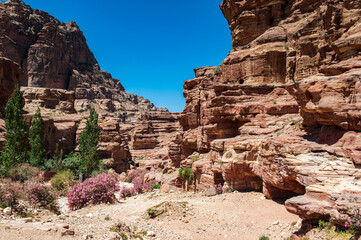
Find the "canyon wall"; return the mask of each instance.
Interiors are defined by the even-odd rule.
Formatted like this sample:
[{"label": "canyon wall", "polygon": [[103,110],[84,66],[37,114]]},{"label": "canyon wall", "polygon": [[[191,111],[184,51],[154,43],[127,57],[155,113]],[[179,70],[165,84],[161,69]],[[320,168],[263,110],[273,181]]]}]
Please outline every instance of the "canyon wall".
[{"label": "canyon wall", "polygon": [[[157,108],[148,100],[134,94],[127,93],[119,80],[112,78],[111,74],[101,70],[98,63],[89,48],[82,32],[75,22],[63,23],[47,13],[30,7],[20,0],[10,0],[6,2],[0,2],[0,112],[4,113],[4,107],[15,85],[20,84],[25,104],[24,109],[25,117],[30,124],[36,109],[40,107],[45,123],[45,144],[48,157],[52,157],[56,149],[62,150],[64,155],[77,150],[77,144],[79,136],[85,125],[85,119],[88,115],[87,109],[91,104],[99,114],[99,124],[102,129],[100,136],[100,155],[106,165],[120,172],[128,170],[134,158],[145,155],[149,160],[154,160],[154,156],[147,156],[150,148],[157,148],[163,155],[167,155],[167,145],[162,142],[171,137],[173,132],[177,130],[177,118],[165,108]],[[5,130],[3,120],[0,120],[0,145],[4,140]],[[147,132],[141,129],[147,127]]]},{"label": "canyon wall", "polygon": [[232,36],[233,49],[219,67],[207,67],[195,69],[196,78],[185,82],[184,87],[186,106],[179,119],[184,131],[173,139],[170,155],[175,166],[192,166],[196,179],[197,188],[204,189],[214,184],[221,184],[225,187],[243,191],[254,190],[262,191],[269,198],[287,198],[286,208],[304,219],[313,220],[321,218],[342,222],[361,203],[360,138],[360,116],[359,91],[361,75],[361,5],[359,1],[279,0],[264,1],[246,0],[224,0],[220,7],[229,24]]}]

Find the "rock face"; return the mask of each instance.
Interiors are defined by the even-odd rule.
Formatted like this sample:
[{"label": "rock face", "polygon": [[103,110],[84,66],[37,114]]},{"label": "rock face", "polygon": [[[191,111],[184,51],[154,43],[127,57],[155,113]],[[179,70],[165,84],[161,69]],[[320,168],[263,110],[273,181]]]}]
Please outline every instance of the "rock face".
[{"label": "rock face", "polygon": [[[59,21],[45,12],[33,9],[20,0],[10,0],[4,3],[0,1],[0,111],[2,111],[15,85],[20,84],[25,103],[24,109],[27,113],[25,117],[30,123],[36,109],[40,107],[45,123],[45,143],[48,157],[52,157],[56,149],[61,150],[64,155],[77,150],[78,139],[84,126],[87,115],[87,109],[91,104],[99,114],[99,123],[101,127],[99,152],[104,163],[118,172],[126,171],[132,162],[130,149],[134,149],[135,158],[138,152],[145,148],[148,152],[142,154],[151,154],[150,148],[156,148],[162,157],[157,162],[167,158],[168,148],[164,141],[169,141],[174,131],[178,130],[179,126],[176,115],[169,113],[167,109],[157,108],[148,100],[134,94],[125,93],[123,85],[108,73],[101,70],[93,54],[88,47],[82,32],[75,22],[63,23]],[[4,138],[5,128],[0,120],[0,148]],[[142,130],[145,126],[150,131]]]},{"label": "rock face", "polygon": [[171,167],[172,165],[169,159],[171,140],[182,130],[178,120],[179,114],[175,113],[163,113],[150,113],[142,116],[137,122],[134,128],[130,133],[131,137],[130,148],[133,159],[138,166],[144,168],[165,168],[166,166]]},{"label": "rock face", "polygon": [[1,114],[5,114],[5,108],[6,104],[12,93],[16,85],[19,85],[23,75],[23,73],[19,65],[6,58],[0,57],[0,90],[1,88],[0,95],[0,112]]},{"label": "rock face", "polygon": [[284,1],[225,0],[219,5],[230,26],[233,40],[233,49],[219,67],[208,67],[195,69],[196,78],[185,82],[184,87],[186,106],[179,119],[184,131],[176,135],[171,146],[170,157],[176,167],[192,166],[195,175],[198,189],[207,189],[210,185],[221,184],[226,188],[263,191],[267,198],[287,198],[286,208],[304,219],[313,220],[330,217],[335,221],[342,222],[353,209],[361,205],[360,136],[359,91],[361,68],[361,9],[360,1],[332,1],[306,0]]},{"label": "rock face", "polygon": [[80,87],[90,87],[97,84],[108,87],[124,90],[119,81],[111,78],[110,74],[101,71],[97,62],[87,45],[86,40],[81,31],[75,22],[63,23],[46,13],[38,10],[34,10],[20,0],[11,0],[0,4],[0,13],[1,30],[0,48],[1,56],[7,57],[20,64],[25,73],[22,83],[23,86],[36,87],[68,89],[74,89]]}]

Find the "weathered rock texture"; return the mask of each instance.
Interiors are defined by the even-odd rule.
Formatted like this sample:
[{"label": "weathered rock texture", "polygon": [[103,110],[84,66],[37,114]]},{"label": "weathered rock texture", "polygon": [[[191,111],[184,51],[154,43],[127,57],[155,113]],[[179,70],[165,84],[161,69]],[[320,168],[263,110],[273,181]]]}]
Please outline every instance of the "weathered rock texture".
[{"label": "weathered rock texture", "polygon": [[[20,83],[25,103],[24,110],[28,112],[26,117],[29,124],[36,109],[40,106],[45,122],[45,143],[48,156],[52,156],[57,148],[67,154],[72,151],[76,150],[77,141],[84,126],[87,115],[87,109],[91,104],[99,114],[99,124],[102,129],[100,136],[100,154],[106,164],[119,172],[129,169],[129,165],[132,161],[129,144],[138,151],[155,147],[164,155],[161,159],[166,159],[168,149],[163,141],[170,138],[173,131],[177,130],[177,118],[166,109],[156,107],[148,100],[134,94],[126,93],[121,83],[108,73],[101,70],[93,54],[88,47],[82,32],[75,22],[63,23],[59,21],[45,12],[33,9],[20,0],[10,0],[4,3],[0,1],[0,110],[1,112],[16,83]],[[5,129],[0,121],[0,145],[3,140]],[[144,123],[150,126],[148,132],[142,130]],[[148,118],[147,123],[137,120]]]},{"label": "weathered rock texture", "polygon": [[221,8],[229,24],[233,39],[233,49],[219,67],[210,67],[195,69],[196,78],[185,82],[184,87],[186,106],[179,119],[184,131],[174,137],[170,155],[175,166],[192,166],[198,188],[207,188],[211,185],[218,184],[238,190],[262,190],[268,198],[289,198],[286,204],[288,210],[299,215],[304,219],[333,218],[336,222],[338,217],[344,218],[352,212],[346,208],[360,207],[361,201],[360,141],[361,119],[359,102],[361,71],[361,5],[359,1],[281,0],[262,1],[246,0],[224,0],[221,4]]},{"label": "weathered rock texture", "polygon": [[5,108],[6,104],[12,93],[16,85],[19,85],[23,75],[23,73],[19,65],[8,59],[0,57],[0,90],[1,88],[0,95],[0,113],[3,114],[5,113]]},{"label": "weathered rock texture", "polygon": [[169,160],[170,145],[176,134],[182,131],[178,119],[179,114],[175,113],[159,113],[151,113],[144,115],[139,119],[131,133],[131,139],[130,146],[133,159],[138,166],[144,168],[159,168],[172,167],[171,161],[167,161]]}]

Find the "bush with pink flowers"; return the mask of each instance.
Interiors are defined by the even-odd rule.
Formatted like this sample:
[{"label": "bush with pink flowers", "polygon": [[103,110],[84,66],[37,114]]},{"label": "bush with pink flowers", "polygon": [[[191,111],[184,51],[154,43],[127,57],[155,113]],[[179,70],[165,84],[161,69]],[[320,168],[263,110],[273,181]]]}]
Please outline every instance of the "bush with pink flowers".
[{"label": "bush with pink flowers", "polygon": [[23,188],[21,184],[13,181],[9,179],[0,179],[0,207],[4,208],[6,207],[10,207],[15,208],[16,204],[17,205]]},{"label": "bush with pink flowers", "polygon": [[214,185],[215,189],[217,194],[222,194],[223,192],[223,188],[222,184],[216,184],[218,185]]},{"label": "bush with pink flowers", "polygon": [[353,214],[345,223],[345,227],[349,233],[353,235],[358,237],[354,239],[358,239],[361,235],[361,215],[359,210],[355,210],[353,213]]},{"label": "bush with pink flowers", "polygon": [[121,198],[125,198],[137,195],[137,192],[136,192],[134,187],[129,188],[127,187],[123,187],[120,192],[120,196]]},{"label": "bush with pink flowers", "polygon": [[141,171],[137,170],[130,173],[129,177],[128,175],[128,180],[131,180],[131,182],[133,186],[129,188],[124,186],[121,190],[120,196],[123,198],[129,197],[146,192],[152,191],[153,189],[152,187],[155,182],[153,180],[151,181],[144,182],[144,179],[145,171]]},{"label": "bush with pink flowers", "polygon": [[126,179],[126,182],[132,183],[135,178],[138,178],[143,179],[145,174],[146,174],[146,170],[140,169],[136,169],[138,170],[134,170],[130,171]]},{"label": "bush with pink flowers", "polygon": [[118,182],[119,176],[116,174],[111,174],[102,173],[94,177],[86,179],[83,183],[79,183],[70,188],[67,195],[69,208],[73,210],[79,209],[90,204],[109,203],[113,203],[115,199],[114,193],[119,190]]},{"label": "bush with pink flowers", "polygon": [[27,182],[25,188],[27,196],[27,199],[29,202],[31,204],[38,207],[43,207],[52,210],[56,210],[56,203],[57,193],[49,186],[44,185],[38,182]]}]

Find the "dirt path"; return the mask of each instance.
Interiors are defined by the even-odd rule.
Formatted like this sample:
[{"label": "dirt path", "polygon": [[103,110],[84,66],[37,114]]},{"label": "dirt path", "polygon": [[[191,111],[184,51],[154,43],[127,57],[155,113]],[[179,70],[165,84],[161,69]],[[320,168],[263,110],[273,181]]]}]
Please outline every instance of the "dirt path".
[{"label": "dirt path", "polygon": [[[270,200],[263,199],[261,193],[250,193],[230,193],[209,197],[203,196],[202,194],[182,193],[158,194],[151,193],[129,198],[118,203],[110,205],[91,206],[83,209],[58,216],[49,216],[38,222],[25,223],[25,219],[11,220],[1,219],[0,224],[0,238],[5,240],[40,239],[44,240],[53,239],[116,239],[117,234],[110,231],[110,228],[120,221],[127,225],[136,232],[151,231],[155,233],[155,237],[145,236],[144,239],[152,239],[167,240],[180,239],[215,240],[219,239],[236,240],[257,240],[261,235],[266,235],[273,239],[286,239],[297,228],[293,226],[300,218],[287,212],[283,205]],[[147,209],[166,201],[173,203],[187,202],[184,208],[171,210],[153,220],[146,215]],[[67,229],[75,231],[75,236],[61,236]]]}]

